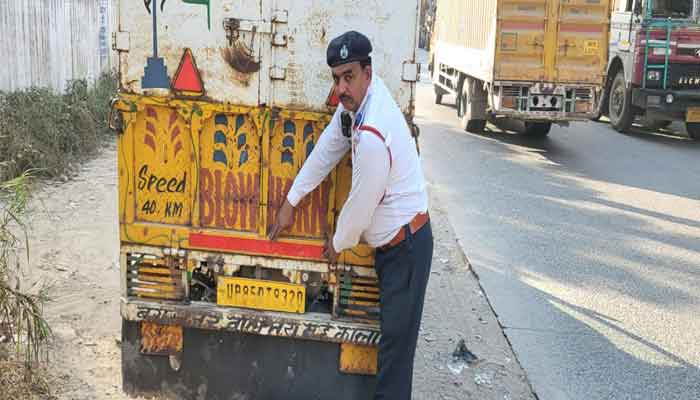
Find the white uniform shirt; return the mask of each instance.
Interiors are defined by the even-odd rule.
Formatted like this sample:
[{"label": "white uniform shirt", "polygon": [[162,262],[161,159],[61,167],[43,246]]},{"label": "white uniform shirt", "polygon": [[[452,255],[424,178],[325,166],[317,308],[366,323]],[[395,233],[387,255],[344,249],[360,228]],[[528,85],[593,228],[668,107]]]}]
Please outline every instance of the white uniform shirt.
[{"label": "white uniform shirt", "polygon": [[[340,116],[345,109],[339,105],[329,125],[325,128],[311,154],[304,164],[286,198],[295,207],[302,198],[315,189],[348,151],[352,150],[352,182],[350,194],[340,213],[333,241],[334,249],[338,252],[356,246],[362,237],[371,247],[379,247],[389,242],[398,232],[400,228],[411,221],[416,214],[426,212],[428,207],[424,176],[414,140],[404,116],[382,80],[374,75],[365,97],[357,113],[353,113],[353,126],[351,139],[342,135]],[[384,141],[371,132],[357,129],[361,126],[374,127],[384,137]]]}]

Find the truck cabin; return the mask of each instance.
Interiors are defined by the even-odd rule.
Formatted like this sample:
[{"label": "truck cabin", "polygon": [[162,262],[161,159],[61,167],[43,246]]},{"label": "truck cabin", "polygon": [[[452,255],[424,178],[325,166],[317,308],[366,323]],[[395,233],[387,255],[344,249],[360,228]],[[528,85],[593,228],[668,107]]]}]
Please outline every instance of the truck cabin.
[{"label": "truck cabin", "polygon": [[656,18],[688,19],[697,18],[698,11],[700,11],[700,1],[696,0],[626,0],[626,6],[625,11],[629,12],[634,10],[634,14],[642,14],[646,7],[651,7],[651,17]]}]

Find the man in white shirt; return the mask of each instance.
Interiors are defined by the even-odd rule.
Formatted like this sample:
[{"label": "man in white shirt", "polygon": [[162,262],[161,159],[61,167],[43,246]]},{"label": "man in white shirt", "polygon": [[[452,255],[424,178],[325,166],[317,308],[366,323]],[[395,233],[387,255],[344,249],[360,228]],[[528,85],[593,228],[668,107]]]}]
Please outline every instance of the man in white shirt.
[{"label": "man in white shirt", "polygon": [[349,196],[340,213],[335,234],[326,244],[324,253],[330,263],[335,263],[340,252],[353,247],[362,241],[375,248],[375,268],[379,279],[381,336],[379,349],[377,384],[374,400],[409,400],[411,396],[413,361],[433,252],[433,239],[427,210],[428,204],[424,178],[415,142],[404,116],[382,80],[372,72],[370,53],[372,49],[369,39],[360,33],[351,30],[331,41],[327,51],[327,62],[332,71],[336,93],[341,103],[295,180],[270,232],[270,239],[274,240],[293,223],[293,210],[303,197],[315,189],[348,151],[352,152],[352,184]]}]

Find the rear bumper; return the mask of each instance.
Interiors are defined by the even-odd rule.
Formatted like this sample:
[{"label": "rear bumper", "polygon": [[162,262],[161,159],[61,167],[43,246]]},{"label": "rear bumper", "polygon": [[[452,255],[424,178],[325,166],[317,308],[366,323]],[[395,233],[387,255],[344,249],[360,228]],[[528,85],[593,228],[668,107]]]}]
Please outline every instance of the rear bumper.
[{"label": "rear bumper", "polygon": [[135,322],[145,321],[165,325],[174,325],[190,328],[244,333],[249,334],[336,343],[345,343],[368,346],[378,346],[381,333],[379,326],[336,320],[329,314],[319,313],[294,314],[251,310],[238,308],[217,306],[209,303],[193,302],[186,304],[175,302],[148,301],[131,298],[121,298],[121,315],[124,320]]},{"label": "rear bumper", "polygon": [[[132,397],[187,399],[255,399],[266,400],[283,398],[287,400],[325,399],[344,400],[367,399],[372,398],[376,385],[376,376],[367,374],[344,373],[339,367],[344,359],[342,345],[305,340],[254,335],[232,332],[215,332],[187,328],[183,330],[183,345],[181,353],[177,356],[150,355],[142,352],[140,324],[135,322],[122,321],[122,385],[125,392]],[[173,359],[181,361],[173,363]]]},{"label": "rear bumper", "polygon": [[497,117],[504,117],[527,121],[537,121],[539,122],[544,121],[557,123],[575,121],[587,121],[595,117],[596,113],[595,112],[587,113],[571,113],[542,111],[530,111],[524,112],[508,110],[499,110],[494,113]]},{"label": "rear bumper", "polygon": [[491,92],[492,96],[490,100],[491,113],[497,117],[505,117],[529,121],[543,121],[559,123],[571,121],[580,121],[589,120],[596,116],[597,99],[600,94],[600,88],[594,85],[512,82],[496,82]]},{"label": "rear bumper", "polygon": [[[632,100],[634,105],[654,114],[656,119],[679,120],[685,120],[685,115],[688,107],[700,107],[700,90],[673,90],[632,88]],[[673,95],[673,101],[669,103],[665,100],[668,95]]]}]

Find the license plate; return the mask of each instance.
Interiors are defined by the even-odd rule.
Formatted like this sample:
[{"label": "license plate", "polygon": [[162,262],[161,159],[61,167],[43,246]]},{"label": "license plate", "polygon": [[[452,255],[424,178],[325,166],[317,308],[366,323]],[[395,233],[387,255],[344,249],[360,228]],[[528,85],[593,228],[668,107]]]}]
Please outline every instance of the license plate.
[{"label": "license plate", "polygon": [[696,123],[700,122],[700,107],[689,107],[687,110],[686,120],[687,122]]},{"label": "license plate", "polygon": [[304,313],[306,299],[305,286],[301,285],[253,279],[232,277],[219,277],[217,288],[217,305],[228,306],[295,313]]}]

